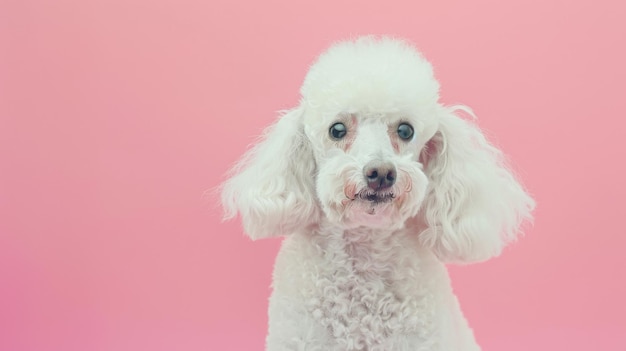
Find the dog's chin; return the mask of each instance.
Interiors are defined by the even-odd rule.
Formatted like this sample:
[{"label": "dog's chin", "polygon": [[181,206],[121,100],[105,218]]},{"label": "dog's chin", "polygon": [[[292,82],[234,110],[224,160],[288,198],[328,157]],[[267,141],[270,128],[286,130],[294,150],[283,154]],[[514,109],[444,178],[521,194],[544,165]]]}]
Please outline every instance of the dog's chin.
[{"label": "dog's chin", "polygon": [[392,227],[398,224],[398,217],[397,198],[395,194],[391,192],[379,192],[363,191],[356,194],[354,199],[349,200],[344,209],[344,223],[351,227],[357,227],[361,226],[375,228],[387,228]]}]

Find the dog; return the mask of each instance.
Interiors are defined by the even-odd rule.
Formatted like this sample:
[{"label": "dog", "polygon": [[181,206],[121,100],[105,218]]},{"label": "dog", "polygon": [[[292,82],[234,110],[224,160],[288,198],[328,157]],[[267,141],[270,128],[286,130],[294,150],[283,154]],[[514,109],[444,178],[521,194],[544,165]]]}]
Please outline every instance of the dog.
[{"label": "dog", "polygon": [[488,142],[474,120],[472,111],[466,106],[445,106],[439,102],[439,86],[430,63],[408,42],[393,38],[368,36],[335,44],[318,58],[304,78],[299,106],[283,113],[233,168],[221,191],[226,220],[240,215],[246,233],[253,239],[285,236],[274,269],[266,349],[270,351],[349,351],[429,350],[472,351],[480,349],[453,293],[445,264],[480,262],[499,255],[503,247],[515,239],[524,221],[529,220],[535,203],[511,171],[502,152]]}]

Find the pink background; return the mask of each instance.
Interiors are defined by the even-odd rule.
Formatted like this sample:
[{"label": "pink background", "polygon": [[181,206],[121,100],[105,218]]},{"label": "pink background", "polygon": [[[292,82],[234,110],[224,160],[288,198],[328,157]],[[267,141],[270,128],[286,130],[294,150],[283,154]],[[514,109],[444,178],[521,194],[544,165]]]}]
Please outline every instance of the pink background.
[{"label": "pink background", "polygon": [[377,1],[260,1],[256,2],[168,0],[35,1],[1,0],[0,5],[0,350],[263,350],[271,268],[281,240],[249,241],[242,233],[239,222],[222,224],[213,198],[203,198],[203,192],[218,185],[225,172],[260,131],[274,119],[275,111],[294,106],[308,65],[331,42],[361,34],[384,33],[405,37],[417,44],[434,65],[443,87],[443,102],[463,102],[475,108],[482,126],[511,158],[538,203],[535,226],[500,258],[481,265],[450,268],[456,291],[484,350],[626,350],[626,231],[624,221],[626,143],[624,132],[626,9],[621,1],[408,1],[401,3]]}]

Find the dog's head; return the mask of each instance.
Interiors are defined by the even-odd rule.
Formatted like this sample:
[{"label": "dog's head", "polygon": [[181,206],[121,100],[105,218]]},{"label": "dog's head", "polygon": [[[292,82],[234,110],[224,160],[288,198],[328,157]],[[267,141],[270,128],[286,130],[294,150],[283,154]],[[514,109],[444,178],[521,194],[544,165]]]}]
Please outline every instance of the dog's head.
[{"label": "dog's head", "polygon": [[504,165],[500,152],[488,143],[476,126],[455,114],[460,110],[472,113],[466,107],[443,107],[438,101],[439,86],[433,75],[431,65],[416,51],[403,41],[367,37],[333,46],[312,66],[301,89],[302,100],[299,106],[284,114],[265,134],[264,138],[243,157],[222,189],[227,219],[240,212],[247,233],[253,238],[285,235],[323,222],[344,228],[365,227],[392,229],[407,227],[415,230],[422,243],[432,248],[441,259],[448,261],[475,261],[497,255],[504,244],[513,239],[521,221],[529,216],[533,203]]}]

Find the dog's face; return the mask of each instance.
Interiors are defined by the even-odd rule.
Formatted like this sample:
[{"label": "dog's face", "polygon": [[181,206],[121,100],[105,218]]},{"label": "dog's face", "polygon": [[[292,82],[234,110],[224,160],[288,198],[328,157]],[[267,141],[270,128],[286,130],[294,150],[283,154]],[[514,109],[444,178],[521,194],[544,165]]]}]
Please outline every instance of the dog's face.
[{"label": "dog's face", "polygon": [[317,167],[317,173],[315,182],[317,195],[325,215],[330,221],[348,227],[361,226],[391,228],[402,226],[406,219],[416,214],[424,198],[428,182],[419,155],[436,130],[436,124],[427,118],[411,115],[407,112],[369,114],[357,111],[340,113],[334,116],[316,117],[314,123],[305,123],[305,133],[311,144]]},{"label": "dog's face", "polygon": [[302,88],[302,99],[304,130],[311,144],[317,166],[316,191],[324,213],[330,221],[348,226],[401,227],[407,218],[416,214],[425,195],[427,180],[419,154],[437,130],[436,112],[439,86],[433,75],[431,65],[417,53],[399,42],[389,41],[373,45],[366,40],[357,45],[339,45],[321,56],[308,73]]}]

